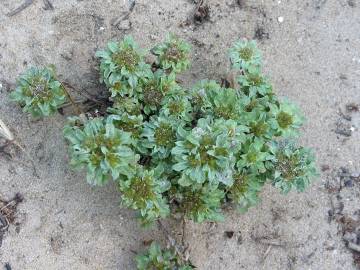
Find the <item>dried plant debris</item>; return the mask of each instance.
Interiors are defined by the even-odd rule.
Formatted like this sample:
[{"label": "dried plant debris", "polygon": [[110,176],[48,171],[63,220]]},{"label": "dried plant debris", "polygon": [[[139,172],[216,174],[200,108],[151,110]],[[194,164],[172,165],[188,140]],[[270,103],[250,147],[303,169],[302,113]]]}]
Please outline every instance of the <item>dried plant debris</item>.
[{"label": "dried plant debris", "polygon": [[[347,3],[349,6],[353,8],[356,7],[356,1],[354,0],[348,0]],[[359,257],[359,265],[360,263],[360,255]]]},{"label": "dried plant debris", "polygon": [[236,0],[236,2],[240,8],[244,8],[245,6],[245,0]]},{"label": "dried plant debris", "polygon": [[21,5],[12,11],[7,14],[8,17],[11,17],[19,13],[31,5],[34,1],[32,0],[25,0]]},{"label": "dried plant debris", "polygon": [[23,198],[22,194],[18,193],[16,193],[16,195],[11,199],[7,201],[0,198],[0,248],[2,244],[2,239],[4,234],[7,230],[10,224],[14,224],[15,222],[17,212],[17,208],[18,204],[22,202],[24,198]]},{"label": "dried plant debris", "polygon": [[353,102],[349,103],[346,105],[346,110],[349,112],[358,112],[359,110],[359,105]]},{"label": "dried plant debris", "polygon": [[199,0],[197,4],[194,12],[194,16],[193,16],[195,24],[201,24],[206,21],[210,19],[210,7],[206,2],[206,0]]},{"label": "dried plant debris", "polygon": [[340,232],[343,238],[343,240],[346,246],[353,254],[354,263],[360,268],[360,210],[355,211],[355,213],[351,214],[351,210],[346,209],[345,200],[344,200],[341,192],[344,187],[351,188],[360,187],[360,173],[355,173],[344,167],[341,167],[334,177],[334,179],[337,184],[339,188],[333,190],[337,190],[335,195],[330,195],[330,202],[331,208],[328,212],[329,218],[329,222],[335,220],[340,226]]},{"label": "dried plant debris", "polygon": [[347,137],[349,137],[352,135],[353,127],[351,123],[351,116],[341,114],[341,116],[337,121],[335,124],[335,128],[334,132],[339,135]]},{"label": "dried plant debris", "polygon": [[259,40],[269,39],[270,37],[269,33],[266,30],[264,26],[260,25],[259,25],[257,26],[256,26],[255,30],[254,39]]},{"label": "dried plant debris", "polygon": [[43,0],[44,5],[43,9],[46,10],[54,10],[54,7],[51,1],[49,0]]}]

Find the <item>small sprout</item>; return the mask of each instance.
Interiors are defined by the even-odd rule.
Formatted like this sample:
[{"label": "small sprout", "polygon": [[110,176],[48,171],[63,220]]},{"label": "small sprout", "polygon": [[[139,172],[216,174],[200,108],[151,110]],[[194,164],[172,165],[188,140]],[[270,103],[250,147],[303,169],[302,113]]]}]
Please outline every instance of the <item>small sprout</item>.
[{"label": "small sprout", "polygon": [[253,141],[249,140],[244,144],[240,154],[240,158],[238,160],[237,164],[237,168],[241,170],[243,169],[247,169],[256,174],[266,173],[266,161],[273,159],[272,155],[268,152],[265,144],[263,140],[256,138]]},{"label": "small sprout", "polygon": [[163,115],[173,120],[174,121],[191,122],[192,118],[192,107],[188,96],[184,91],[180,89],[176,89],[176,90],[171,91],[166,95],[162,101],[162,107],[160,111],[160,115]]},{"label": "small sprout", "polygon": [[29,113],[36,118],[48,116],[55,113],[60,106],[66,102],[66,91],[61,83],[56,78],[55,72],[52,67],[39,68],[33,67],[28,69],[26,73],[20,76],[17,82],[17,86],[10,96],[12,100],[18,103],[23,107],[23,111]]},{"label": "small sprout", "polygon": [[172,249],[161,249],[160,245],[153,241],[147,252],[142,255],[138,255],[136,258],[137,266],[137,270],[190,270],[194,269],[188,262],[183,262],[181,258],[177,255],[176,251]]},{"label": "small sprout", "polygon": [[181,40],[174,35],[169,35],[166,41],[156,46],[152,51],[158,58],[157,63],[162,69],[172,72],[178,73],[186,70],[189,68],[190,64],[189,56],[191,48],[189,44]]}]

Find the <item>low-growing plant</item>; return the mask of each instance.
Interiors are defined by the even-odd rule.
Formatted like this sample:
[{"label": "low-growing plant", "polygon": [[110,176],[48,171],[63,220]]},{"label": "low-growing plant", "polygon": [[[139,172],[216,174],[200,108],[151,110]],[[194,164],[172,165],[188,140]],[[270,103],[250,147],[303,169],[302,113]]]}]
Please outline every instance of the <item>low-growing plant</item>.
[{"label": "low-growing plant", "polygon": [[[314,157],[309,149],[299,146],[294,142],[304,118],[297,107],[288,101],[277,97],[268,78],[261,73],[261,54],[254,41],[240,40],[230,50],[231,71],[238,75],[228,88],[212,80],[202,80],[191,89],[184,88],[176,79],[176,74],[190,68],[190,45],[171,34],[167,40],[150,50],[157,58],[153,64],[145,61],[148,51],[141,49],[129,35],[119,42],[109,42],[106,49],[95,54],[100,60],[100,80],[108,86],[111,106],[105,112],[70,118],[64,130],[64,135],[69,145],[71,163],[74,167],[86,169],[88,182],[94,185],[103,185],[111,179],[116,182],[121,193],[123,205],[137,210],[143,225],[149,225],[163,217],[180,216],[197,222],[222,220],[224,205],[235,205],[242,213],[258,203],[260,191],[268,182],[285,194],[292,190],[304,191],[316,173]],[[12,95],[13,99],[25,106],[24,110],[36,116],[51,114],[66,98],[61,85],[49,69],[40,70],[32,69],[30,73],[20,78],[19,85]],[[138,269],[192,269],[179,264],[175,253],[161,250],[157,244],[153,244],[148,253],[137,258]]]},{"label": "low-growing plant", "polygon": [[142,270],[190,270],[194,269],[189,263],[183,262],[173,249],[161,249],[160,245],[156,242],[152,242],[151,246],[149,248],[146,253],[142,255],[138,255],[136,258],[137,265],[137,269]]},{"label": "low-growing plant", "polygon": [[[223,87],[215,81],[203,80],[191,90],[184,89],[176,80],[176,74],[187,69],[190,63],[188,55],[190,46],[176,37],[170,36],[165,42],[156,46],[151,51],[158,57],[154,65],[145,63],[143,50],[129,37],[120,42],[109,42],[107,51],[99,51],[97,55],[101,61],[101,79],[109,87],[114,105],[108,112],[107,119],[93,119],[85,120],[85,126],[95,121],[107,122],[106,126],[111,128],[114,138],[127,138],[119,140],[127,147],[125,152],[109,150],[107,145],[113,141],[102,137],[106,134],[105,127],[90,131],[93,150],[84,149],[78,145],[89,145],[89,137],[77,135],[79,128],[71,122],[65,129],[65,136],[69,141],[73,163],[87,168],[89,181],[95,184],[103,184],[110,177],[119,183],[119,188],[123,194],[124,204],[139,211],[143,223],[148,224],[159,218],[175,214],[180,214],[197,222],[208,220],[222,220],[222,206],[231,203],[236,205],[242,212],[259,202],[259,193],[266,182],[271,183],[285,193],[293,189],[303,191],[316,171],[311,153],[305,148],[297,147],[289,140],[296,135],[304,119],[295,105],[277,98],[268,79],[261,74],[261,55],[254,41],[238,41],[230,51],[231,66],[240,74],[237,79],[238,88]],[[108,152],[117,156],[108,163]],[[97,157],[89,158],[93,155],[93,151],[98,152]]]},{"label": "low-growing plant", "polygon": [[51,66],[42,68],[32,67],[27,70],[26,73],[19,77],[17,81],[17,86],[10,96],[12,100],[17,102],[23,107],[23,111],[31,114],[32,116],[37,118],[51,115],[56,112],[60,105],[64,104],[67,98],[65,89],[61,83],[57,80],[54,68]]}]

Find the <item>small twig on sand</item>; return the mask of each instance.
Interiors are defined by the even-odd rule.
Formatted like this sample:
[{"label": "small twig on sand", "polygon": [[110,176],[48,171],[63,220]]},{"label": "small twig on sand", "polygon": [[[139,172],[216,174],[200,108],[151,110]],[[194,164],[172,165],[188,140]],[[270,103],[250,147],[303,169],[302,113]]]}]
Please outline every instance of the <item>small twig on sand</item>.
[{"label": "small twig on sand", "polygon": [[185,244],[185,235],[186,225],[186,221],[185,216],[182,216],[182,245],[184,248]]},{"label": "small twig on sand", "polygon": [[53,5],[50,1],[51,0],[43,0],[45,6],[44,9],[47,10],[54,10],[54,6]]},{"label": "small twig on sand", "polygon": [[160,228],[165,234],[170,246],[172,246],[177,254],[185,261],[188,261],[187,248],[184,247],[184,246],[177,244],[177,243],[174,237],[172,237],[168,230],[165,227],[160,220],[156,221],[158,222]]},{"label": "small twig on sand", "polygon": [[76,103],[73,99],[63,83],[61,83],[63,89],[69,100],[74,107],[76,111],[77,114],[79,115],[83,113],[79,106]]},{"label": "small twig on sand", "polygon": [[348,242],[348,248],[352,250],[360,253],[360,245],[358,245],[352,242]]},{"label": "small twig on sand", "polygon": [[27,157],[31,163],[33,167],[34,172],[34,176],[35,176],[38,178],[40,178],[37,172],[35,164],[29,153],[21,146],[19,142],[16,141],[14,136],[10,130],[0,118],[0,137],[2,137],[6,140],[5,142],[5,146],[12,145],[10,144],[14,145],[19,148],[22,152],[26,154]]},{"label": "small twig on sand", "polygon": [[63,82],[62,84],[67,87],[73,90],[74,90],[81,95],[86,98],[86,99],[98,104],[102,104],[104,103],[98,100],[91,94],[85,89],[77,89],[71,85],[71,84],[67,82]]},{"label": "small twig on sand", "polygon": [[11,17],[19,13],[28,7],[33,3],[33,0],[25,0],[23,4],[22,4],[18,7],[12,11],[7,14],[5,14],[9,17]]},{"label": "small twig on sand", "polygon": [[273,246],[269,245],[263,256],[262,261],[262,263],[264,263],[266,259],[272,248],[272,247]]},{"label": "small twig on sand", "polygon": [[135,6],[136,2],[136,0],[127,0],[129,1],[129,5],[130,5],[129,9],[126,13],[126,14],[116,19],[112,24],[113,26],[117,26],[118,24],[124,20],[128,19],[128,18],[132,12]]},{"label": "small twig on sand", "polygon": [[[1,232],[3,232],[7,230],[9,226],[9,222],[7,218],[5,217],[7,216],[5,216],[0,213],[0,238],[1,236]],[[1,244],[0,245],[1,248]],[[1,243],[1,240],[0,242]]]},{"label": "small twig on sand", "polygon": [[303,244],[299,243],[297,244],[274,239],[269,239],[266,237],[256,237],[252,236],[252,239],[256,242],[260,244],[273,246],[277,247],[288,248],[295,248],[303,246]]}]

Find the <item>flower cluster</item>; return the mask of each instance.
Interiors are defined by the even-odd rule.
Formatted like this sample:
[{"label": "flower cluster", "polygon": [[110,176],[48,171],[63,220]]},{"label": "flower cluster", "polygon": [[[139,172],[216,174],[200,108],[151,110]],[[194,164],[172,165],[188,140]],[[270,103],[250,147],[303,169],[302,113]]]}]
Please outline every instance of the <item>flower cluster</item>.
[{"label": "flower cluster", "polygon": [[26,71],[26,73],[20,76],[17,81],[17,86],[10,96],[12,100],[18,103],[23,107],[23,111],[29,113],[36,118],[48,116],[56,112],[59,107],[60,106],[65,103],[67,98],[65,90],[61,83],[56,79],[56,75],[53,67],[48,67],[40,68],[32,67]]},{"label": "flower cluster", "polygon": [[[129,36],[120,42],[110,42],[106,51],[99,51],[101,79],[109,88],[113,105],[103,119],[72,118],[65,128],[64,134],[70,145],[71,162],[76,166],[86,168],[88,181],[94,184],[102,184],[110,178],[116,181],[122,194],[123,204],[138,211],[143,224],[150,224],[157,219],[174,214],[180,214],[197,222],[222,219],[222,205],[232,203],[243,212],[258,202],[261,189],[267,181],[286,193],[293,189],[303,191],[316,171],[311,151],[290,142],[302,125],[303,119],[297,107],[287,101],[280,100],[275,94],[268,78],[261,74],[261,56],[254,41],[239,41],[230,51],[231,67],[238,72],[237,86],[233,88],[224,87],[215,81],[203,80],[190,89],[184,89],[176,80],[176,74],[189,68],[189,45],[176,37],[170,35],[167,40],[151,50],[158,59],[153,63],[145,63],[145,54]],[[160,249],[154,245],[151,252],[140,261],[141,269],[147,269],[148,262],[158,263]],[[173,269],[170,265],[160,269]]]}]

